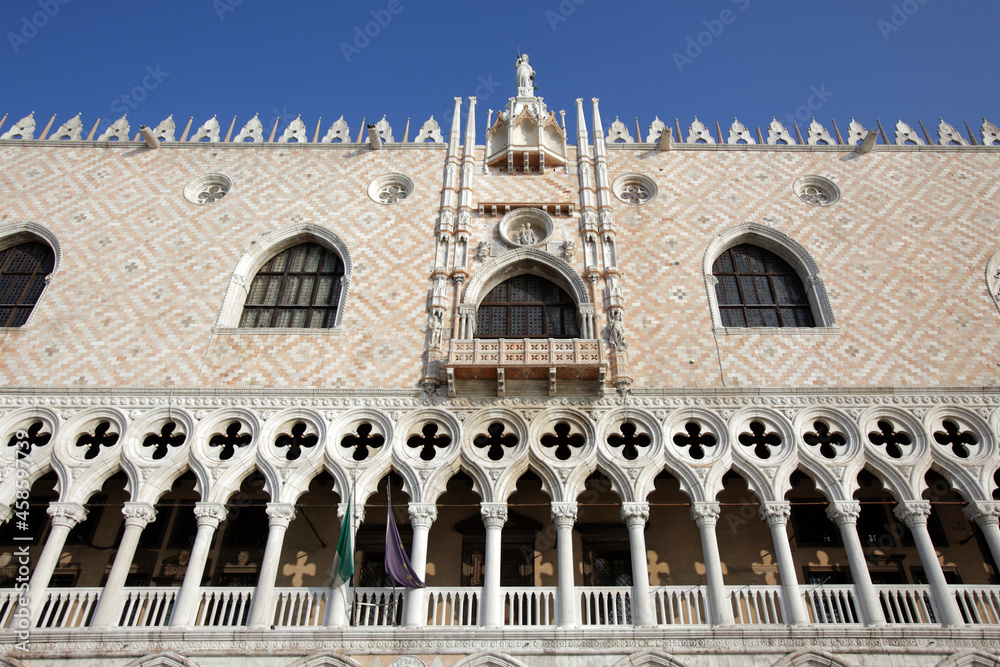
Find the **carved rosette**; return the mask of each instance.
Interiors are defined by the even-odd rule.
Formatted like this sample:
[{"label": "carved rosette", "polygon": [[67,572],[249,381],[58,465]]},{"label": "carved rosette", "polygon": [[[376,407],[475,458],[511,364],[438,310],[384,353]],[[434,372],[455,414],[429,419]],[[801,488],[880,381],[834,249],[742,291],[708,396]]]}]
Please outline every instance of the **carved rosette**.
[{"label": "carved rosette", "polygon": [[147,525],[155,520],[157,513],[153,506],[147,503],[139,502],[126,502],[122,510],[125,520],[125,526],[136,525],[143,529]]},{"label": "carved rosette", "polygon": [[435,504],[431,503],[409,503],[408,508],[411,524],[415,528],[421,527],[429,529],[437,517],[437,508]]},{"label": "carved rosette", "polygon": [[287,527],[296,514],[294,505],[286,503],[268,503],[266,507],[266,512],[269,518],[269,525],[274,526]]},{"label": "carved rosette", "polygon": [[932,510],[929,501],[901,501],[893,510],[896,517],[902,521],[909,527],[921,524],[926,524]]},{"label": "carved rosette", "polygon": [[759,509],[761,520],[766,522],[769,526],[774,525],[786,526],[790,516],[790,502],[764,502]]},{"label": "carved rosette", "polygon": [[51,516],[51,522],[53,526],[63,526],[72,528],[85,519],[88,513],[87,509],[78,503],[66,502],[52,502],[47,509],[47,513]]},{"label": "carved rosette", "polygon": [[856,525],[860,514],[860,503],[857,501],[836,501],[827,506],[826,513],[828,518],[839,526],[849,524]]},{"label": "carved rosette", "polygon": [[963,509],[963,513],[967,519],[974,522],[981,527],[988,525],[1000,525],[1000,502],[992,501],[973,501],[970,505]]},{"label": "carved rosette", "polygon": [[554,523],[558,527],[572,526],[576,521],[578,513],[577,503],[573,502],[551,503],[551,516]]},{"label": "carved rosette", "polygon": [[204,503],[200,502],[195,505],[194,511],[199,528],[202,526],[209,526],[215,529],[227,517],[227,511],[224,505],[216,503]]},{"label": "carved rosette", "polygon": [[649,518],[649,503],[626,502],[621,505],[621,519],[628,527],[645,525]]},{"label": "carved rosette", "polygon": [[486,528],[502,528],[508,517],[507,503],[481,503],[481,515]]},{"label": "carved rosette", "polygon": [[721,508],[719,503],[715,502],[694,502],[691,507],[690,514],[693,521],[695,521],[699,528],[707,526],[715,526],[721,513]]}]

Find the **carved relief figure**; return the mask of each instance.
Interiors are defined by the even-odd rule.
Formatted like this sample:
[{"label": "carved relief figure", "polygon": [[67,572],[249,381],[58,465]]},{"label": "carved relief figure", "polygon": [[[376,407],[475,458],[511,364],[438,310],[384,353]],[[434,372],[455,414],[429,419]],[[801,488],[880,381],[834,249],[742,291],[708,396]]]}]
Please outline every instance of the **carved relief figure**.
[{"label": "carved relief figure", "polygon": [[515,77],[518,97],[534,97],[534,88],[533,81],[535,72],[529,64],[529,58],[528,54],[523,54],[518,59],[516,63],[516,73]]}]

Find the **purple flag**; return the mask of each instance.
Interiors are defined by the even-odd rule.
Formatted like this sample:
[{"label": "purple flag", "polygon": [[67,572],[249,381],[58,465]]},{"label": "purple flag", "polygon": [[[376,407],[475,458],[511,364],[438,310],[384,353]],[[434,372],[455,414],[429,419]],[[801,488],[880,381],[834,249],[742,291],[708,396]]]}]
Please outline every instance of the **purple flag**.
[{"label": "purple flag", "polygon": [[386,538],[385,571],[399,585],[410,588],[425,588],[425,584],[416,574],[404,550],[392,512],[390,504],[388,510]]}]

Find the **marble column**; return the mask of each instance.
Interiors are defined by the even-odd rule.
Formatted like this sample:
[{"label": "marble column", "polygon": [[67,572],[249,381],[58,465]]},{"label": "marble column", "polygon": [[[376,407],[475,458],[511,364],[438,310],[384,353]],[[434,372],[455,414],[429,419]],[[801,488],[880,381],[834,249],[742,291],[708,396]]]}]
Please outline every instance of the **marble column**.
[{"label": "marble column", "polygon": [[72,528],[86,518],[87,511],[80,503],[54,502],[49,505],[47,512],[51,518],[51,528],[42,551],[36,563],[29,581],[28,606],[32,628],[37,621],[41,612],[47,592],[47,588],[64,546],[67,537]]},{"label": "marble column", "polygon": [[104,628],[118,625],[119,620],[116,616],[119,610],[123,588],[133,561],[140,536],[145,527],[156,518],[156,510],[149,503],[133,502],[126,502],[122,510],[125,520],[125,529],[109,575],[100,596],[90,627]]},{"label": "marble column", "polygon": [[857,523],[860,512],[860,503],[856,501],[833,501],[826,509],[827,517],[838,526],[847,556],[858,602],[864,622],[868,625],[879,626],[887,624],[870,576],[865,557],[857,531]]},{"label": "marble column", "polygon": [[786,528],[790,515],[790,503],[781,501],[763,502],[759,510],[761,519],[767,523],[770,531],[781,582],[782,592],[788,617],[784,620],[790,625],[803,625],[809,623],[809,618],[798,583]]},{"label": "marble column", "polygon": [[712,624],[726,626],[734,624],[732,605],[725,589],[716,531],[716,525],[721,512],[719,502],[694,502],[691,508],[691,516],[699,528],[706,571],[706,582],[709,610]]},{"label": "marble column", "polygon": [[632,606],[634,614],[634,625],[642,627],[649,627],[655,624],[649,584],[649,575],[644,530],[649,517],[649,504],[642,502],[627,502],[622,504],[621,511],[621,517],[629,531],[631,561],[633,584],[633,595]]},{"label": "marble column", "polygon": [[976,523],[982,532],[987,542],[995,565],[1000,569],[1000,501],[974,501],[962,511],[967,519]]},{"label": "marble column", "polygon": [[575,627],[578,623],[578,615],[580,603],[576,595],[574,575],[573,537],[572,532],[577,516],[577,502],[560,502],[551,504],[551,514],[553,522],[557,529],[557,555],[558,571],[557,575],[559,616],[557,624],[561,627]]},{"label": "marble column", "polygon": [[954,594],[946,580],[934,546],[927,528],[927,521],[932,511],[930,502],[925,500],[905,500],[899,502],[894,509],[895,516],[905,523],[912,533],[930,589],[935,608],[940,616],[939,621],[946,626],[960,626],[965,624],[957,604]]},{"label": "marble column", "polygon": [[504,621],[503,615],[504,607],[500,586],[501,562],[501,532],[508,516],[506,503],[481,503],[481,514],[486,530],[485,574],[482,599],[481,624],[486,627],[499,627],[503,625]]},{"label": "marble column", "polygon": [[[409,503],[408,509],[413,530],[413,535],[410,559],[414,572],[421,580],[425,580],[426,570],[428,537],[430,528],[437,517],[437,509],[435,503]],[[420,588],[410,588],[406,590],[406,597],[404,607],[404,626],[409,627],[421,627],[426,625],[427,614],[426,595],[426,589]]]},{"label": "marble column", "polygon": [[195,541],[191,551],[182,585],[175,601],[174,610],[169,625],[173,627],[186,627],[190,625],[196,612],[199,601],[202,578],[215,531],[228,514],[223,504],[198,502],[194,509],[198,526]]},{"label": "marble column", "polygon": [[269,520],[269,532],[247,623],[249,627],[261,628],[270,627],[274,618],[274,589],[285,534],[289,524],[296,514],[294,505],[286,503],[268,503],[266,509]]}]

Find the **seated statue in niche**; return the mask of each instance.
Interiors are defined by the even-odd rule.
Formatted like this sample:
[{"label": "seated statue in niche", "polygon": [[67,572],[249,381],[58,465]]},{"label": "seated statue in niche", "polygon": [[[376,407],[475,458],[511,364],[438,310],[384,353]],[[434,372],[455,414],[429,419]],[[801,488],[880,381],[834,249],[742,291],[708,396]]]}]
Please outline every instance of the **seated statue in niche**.
[{"label": "seated statue in niche", "polygon": [[518,243],[523,246],[528,246],[535,245],[539,240],[533,229],[529,223],[523,223],[521,229],[516,233],[515,238]]}]

